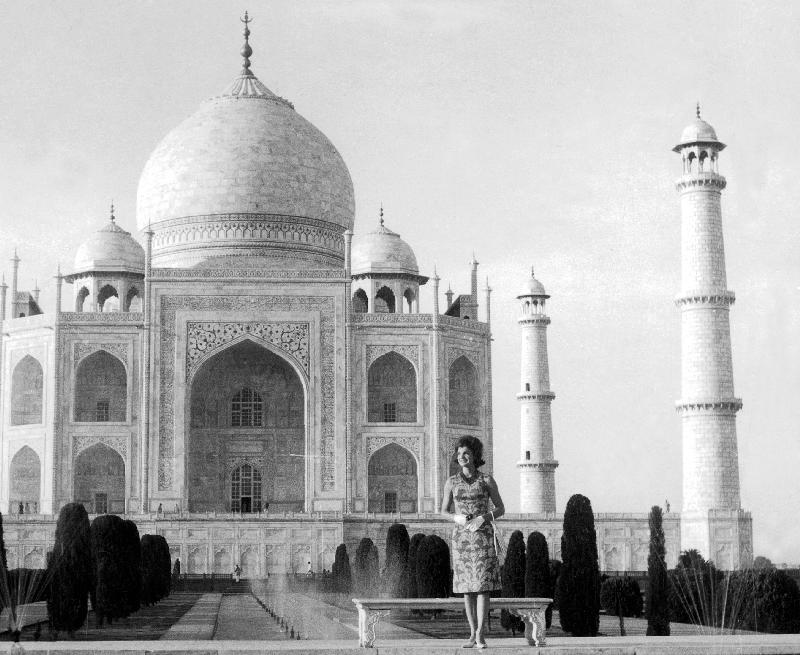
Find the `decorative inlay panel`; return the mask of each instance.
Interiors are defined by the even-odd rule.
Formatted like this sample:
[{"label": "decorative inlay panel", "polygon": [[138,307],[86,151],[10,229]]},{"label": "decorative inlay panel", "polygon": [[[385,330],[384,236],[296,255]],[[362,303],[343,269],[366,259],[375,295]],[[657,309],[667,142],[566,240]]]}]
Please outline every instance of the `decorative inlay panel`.
[{"label": "decorative inlay panel", "polygon": [[175,315],[178,310],[221,312],[243,311],[254,312],[317,312],[319,316],[320,341],[319,346],[320,385],[318,391],[321,397],[320,428],[321,432],[320,453],[321,480],[322,492],[335,489],[335,455],[334,434],[335,406],[335,299],[329,296],[164,296],[160,298],[159,319],[160,326],[157,345],[160,360],[159,379],[158,489],[163,490],[171,489],[174,482],[175,422],[175,352],[177,339]]},{"label": "decorative inlay panel", "polygon": [[411,452],[414,453],[419,461],[420,457],[420,438],[413,436],[398,436],[389,435],[385,436],[367,436],[366,455],[367,460],[379,449],[389,444],[396,444],[401,446]]},{"label": "decorative inlay panel", "polygon": [[100,350],[104,350],[120,359],[127,367],[129,344],[125,342],[114,342],[92,343],[75,342],[73,345],[74,363],[76,364],[86,356]]},{"label": "decorative inlay panel", "polygon": [[122,436],[99,436],[92,435],[88,436],[74,436],[72,444],[72,457],[73,463],[81,452],[97,444],[102,444],[117,452],[127,463],[128,447],[128,437]]},{"label": "decorative inlay panel", "polygon": [[419,346],[415,345],[382,345],[367,345],[366,350],[367,369],[378,358],[390,352],[395,352],[407,358],[415,367],[419,371]]},{"label": "decorative inlay panel", "polygon": [[245,335],[259,341],[268,343],[282,350],[298,362],[306,373],[309,374],[309,323],[295,322],[257,323],[217,322],[187,322],[187,346],[186,375],[188,381],[200,364],[208,355],[222,346]]}]

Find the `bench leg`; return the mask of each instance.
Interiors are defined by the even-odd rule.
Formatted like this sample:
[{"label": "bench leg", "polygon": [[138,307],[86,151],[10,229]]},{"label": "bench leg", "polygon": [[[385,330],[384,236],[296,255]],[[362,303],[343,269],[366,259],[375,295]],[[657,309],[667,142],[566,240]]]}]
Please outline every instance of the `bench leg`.
[{"label": "bench leg", "polygon": [[360,607],[358,608],[359,620],[359,646],[365,648],[370,648],[374,647],[375,637],[375,627],[382,617],[388,615],[390,611],[379,611]]},{"label": "bench leg", "polygon": [[512,610],[510,611],[524,620],[525,624],[525,637],[529,645],[534,646],[546,646],[546,629],[545,608],[535,609]]}]

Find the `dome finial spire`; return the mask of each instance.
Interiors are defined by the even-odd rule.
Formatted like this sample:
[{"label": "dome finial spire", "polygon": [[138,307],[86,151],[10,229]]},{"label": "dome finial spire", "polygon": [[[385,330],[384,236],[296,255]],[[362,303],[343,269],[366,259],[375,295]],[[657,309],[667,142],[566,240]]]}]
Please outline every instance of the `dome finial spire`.
[{"label": "dome finial spire", "polygon": [[383,206],[381,201],[379,217],[380,226],[383,227],[384,225],[384,211]]},{"label": "dome finial spire", "polygon": [[115,211],[113,199],[111,200],[110,211],[110,220],[113,222],[111,223],[115,222],[115,216],[114,211]]},{"label": "dome finial spire", "polygon": [[246,10],[244,17],[239,20],[244,23],[244,28],[243,33],[245,41],[240,52],[243,58],[243,64],[242,75],[252,75],[250,68],[250,61],[249,57],[251,56],[253,51],[249,44],[249,34],[250,36],[249,23],[253,21],[250,19],[247,11]]},{"label": "dome finial spire", "polygon": [[701,117],[700,108],[700,104],[699,99],[696,104],[696,116],[699,120]]},{"label": "dome finial spire", "polygon": [[531,277],[534,278],[535,276],[534,267],[535,266],[531,265]]}]

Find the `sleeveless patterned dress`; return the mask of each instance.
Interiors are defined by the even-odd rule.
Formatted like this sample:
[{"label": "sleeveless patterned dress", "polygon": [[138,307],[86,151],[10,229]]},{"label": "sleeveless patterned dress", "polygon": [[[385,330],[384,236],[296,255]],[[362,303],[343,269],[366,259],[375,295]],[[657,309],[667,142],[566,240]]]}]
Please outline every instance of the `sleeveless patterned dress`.
[{"label": "sleeveless patterned dress", "polygon": [[[453,592],[458,593],[472,592],[481,593],[501,588],[500,568],[494,545],[493,527],[491,522],[485,522],[479,530],[473,532],[455,523],[452,534]],[[489,476],[479,472],[471,479],[466,478],[460,472],[450,478],[456,514],[477,515],[490,511],[489,487],[487,481]]]}]

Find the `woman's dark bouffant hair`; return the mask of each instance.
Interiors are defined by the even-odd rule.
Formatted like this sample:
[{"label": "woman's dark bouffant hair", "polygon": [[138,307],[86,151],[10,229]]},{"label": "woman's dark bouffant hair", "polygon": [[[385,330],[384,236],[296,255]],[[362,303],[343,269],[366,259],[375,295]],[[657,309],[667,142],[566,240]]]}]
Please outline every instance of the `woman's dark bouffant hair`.
[{"label": "woman's dark bouffant hair", "polygon": [[482,457],[483,447],[481,440],[476,437],[465,435],[465,436],[460,437],[456,445],[456,455],[459,448],[464,447],[469,448],[473,455],[476,469],[485,464],[485,462]]}]

